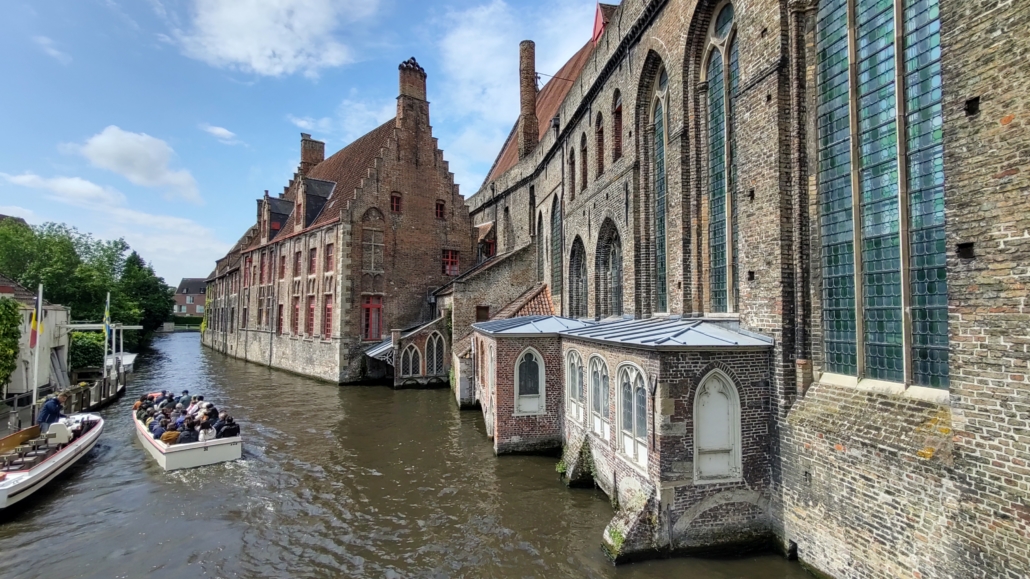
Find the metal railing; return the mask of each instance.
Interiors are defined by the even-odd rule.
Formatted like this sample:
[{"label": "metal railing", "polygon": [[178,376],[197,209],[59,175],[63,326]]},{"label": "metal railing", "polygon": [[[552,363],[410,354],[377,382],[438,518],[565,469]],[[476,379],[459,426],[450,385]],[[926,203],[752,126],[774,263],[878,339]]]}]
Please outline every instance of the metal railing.
[{"label": "metal railing", "polygon": [[[32,406],[32,392],[14,395],[0,402],[0,438],[4,437],[32,425],[39,411],[46,402],[49,395],[55,394],[56,386],[48,385],[39,389],[37,396],[37,404]],[[70,414],[86,411],[117,395],[118,380],[109,378],[67,388],[70,396],[61,409],[63,414]]]}]

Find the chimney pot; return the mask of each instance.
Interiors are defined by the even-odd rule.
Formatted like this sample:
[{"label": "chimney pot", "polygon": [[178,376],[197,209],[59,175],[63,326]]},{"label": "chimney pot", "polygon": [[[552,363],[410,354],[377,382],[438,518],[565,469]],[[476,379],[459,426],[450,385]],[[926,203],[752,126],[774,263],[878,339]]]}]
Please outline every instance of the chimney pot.
[{"label": "chimney pot", "polygon": [[399,80],[400,96],[414,98],[420,100],[426,100],[426,72],[418,63],[414,56],[399,64]]},{"label": "chimney pot", "polygon": [[312,139],[310,134],[305,133],[301,133],[301,160],[298,173],[301,175],[306,175],[310,169],[322,162],[325,158],[325,142]]}]

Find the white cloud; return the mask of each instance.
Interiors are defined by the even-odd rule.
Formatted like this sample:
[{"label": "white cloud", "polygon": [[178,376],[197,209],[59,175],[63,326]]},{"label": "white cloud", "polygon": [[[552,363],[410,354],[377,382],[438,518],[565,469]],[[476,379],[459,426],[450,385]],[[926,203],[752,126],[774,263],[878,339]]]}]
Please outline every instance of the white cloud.
[{"label": "white cloud", "polygon": [[[450,11],[439,23],[439,45],[443,77],[429,87],[434,99],[436,117],[444,120],[439,135],[457,182],[461,184],[463,194],[470,195],[478,189],[518,117],[519,107],[518,59],[520,41],[529,38],[536,42],[536,66],[539,73],[554,74],[590,39],[596,6],[594,0],[555,0],[534,8],[499,0],[493,0],[486,4],[459,11]],[[541,87],[550,79],[546,76],[541,76]],[[444,127],[463,127],[448,132]],[[550,119],[539,119],[543,124]]]},{"label": "white cloud", "polygon": [[[352,52],[340,37],[348,25],[374,14],[378,7],[378,0],[194,0],[188,26],[185,30],[175,26],[171,33],[185,55],[216,67],[227,68],[260,75],[276,77],[300,72],[309,77],[317,77],[320,70],[343,65],[353,61]],[[174,20],[159,2],[154,1],[155,9],[172,24]]]},{"label": "white cloud", "polygon": [[396,99],[381,101],[345,99],[337,107],[333,116],[326,116],[317,118],[308,116],[302,117],[287,114],[287,120],[302,130],[312,133],[314,137],[341,147],[352,142],[396,115]]},{"label": "white cloud", "polygon": [[77,177],[61,177],[45,178],[32,173],[26,173],[19,175],[11,175],[0,172],[0,176],[11,183],[25,187],[45,190],[47,198],[78,206],[87,206],[103,204],[110,205],[124,203],[125,197],[119,192]]},{"label": "white cloud", "polygon": [[205,123],[200,125],[200,129],[215,137],[224,144],[228,144],[230,145],[240,143],[236,138],[236,134],[229,130],[223,127],[209,125]]},{"label": "white cloud", "polygon": [[37,221],[36,213],[31,210],[17,206],[4,206],[0,205],[0,215],[4,215],[14,217],[19,217],[31,222],[33,221]]},{"label": "white cloud", "polygon": [[85,156],[94,166],[115,172],[137,185],[165,188],[168,192],[167,197],[178,198],[195,203],[202,203],[195,179],[186,169],[172,170],[169,165],[175,153],[173,149],[164,141],[146,134],[129,132],[112,125],[90,138],[81,146],[72,145],[67,147]]},{"label": "white cloud", "polygon": [[64,65],[69,65],[72,61],[72,57],[68,54],[57,49],[53,40],[44,36],[36,36],[32,39],[42,51]]},{"label": "white cloud", "polygon": [[[125,196],[117,191],[77,177],[58,177],[46,178],[30,173],[15,176],[0,172],[0,177],[12,184],[45,191],[48,198],[78,208],[89,211],[96,228],[91,232],[98,236],[111,239],[122,237],[147,260],[153,264],[158,274],[166,278],[169,283],[176,283],[180,278],[202,276],[208,273],[207,268],[228,251],[230,245],[221,241],[212,230],[189,219],[143,212],[128,207]],[[28,219],[36,217],[34,212],[17,207],[0,206],[0,214],[17,215]]]}]

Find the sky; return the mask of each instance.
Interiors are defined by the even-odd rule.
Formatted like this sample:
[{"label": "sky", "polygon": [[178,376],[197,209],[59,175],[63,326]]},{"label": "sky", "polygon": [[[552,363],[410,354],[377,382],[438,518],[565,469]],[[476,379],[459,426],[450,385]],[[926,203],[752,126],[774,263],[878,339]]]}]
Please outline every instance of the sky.
[{"label": "sky", "polygon": [[327,156],[395,115],[399,63],[413,55],[426,70],[432,128],[466,198],[478,189],[518,116],[518,41],[529,38],[537,43],[537,72],[552,74],[590,39],[596,0],[47,0],[5,0],[0,13],[0,175],[0,214],[24,217],[29,223],[62,222],[103,239],[123,238],[173,286],[183,277],[204,277],[256,219],[256,198],[281,192],[298,166],[301,131],[326,142]]}]

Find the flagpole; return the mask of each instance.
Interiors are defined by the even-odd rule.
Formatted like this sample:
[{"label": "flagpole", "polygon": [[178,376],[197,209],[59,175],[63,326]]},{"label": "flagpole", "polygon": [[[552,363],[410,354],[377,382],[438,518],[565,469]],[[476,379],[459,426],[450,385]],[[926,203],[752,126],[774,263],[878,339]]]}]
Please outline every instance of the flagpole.
[{"label": "flagpole", "polygon": [[104,344],[103,367],[103,377],[106,382],[107,374],[107,360],[108,350],[109,328],[109,318],[110,296],[110,292],[108,292],[106,299],[103,323],[104,327],[104,336],[105,340]]},{"label": "flagpole", "polygon": [[36,345],[34,353],[33,390],[32,404],[34,413],[38,398],[39,357],[41,347],[43,324],[42,307],[43,299],[42,295],[43,289],[42,283],[38,287],[38,293],[36,305],[36,321],[37,325],[36,334]]}]

